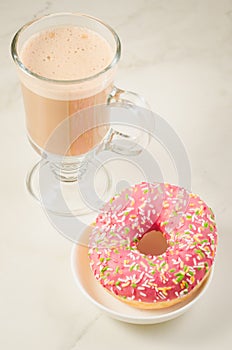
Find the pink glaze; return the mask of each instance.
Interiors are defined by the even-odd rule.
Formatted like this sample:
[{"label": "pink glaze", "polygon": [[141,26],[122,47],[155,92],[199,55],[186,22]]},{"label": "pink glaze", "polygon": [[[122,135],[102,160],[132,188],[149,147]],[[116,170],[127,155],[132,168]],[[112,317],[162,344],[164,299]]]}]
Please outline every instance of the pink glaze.
[{"label": "pink glaze", "polygon": [[[129,301],[137,301],[151,303],[170,301],[189,293],[200,283],[213,264],[217,242],[217,234],[213,212],[198,196],[174,185],[157,183],[151,184],[144,182],[128,189],[113,198],[105,206],[97,218],[95,226],[90,236],[89,256],[91,268],[97,280],[112,293]],[[137,248],[138,242],[147,231],[157,230],[162,232],[167,241],[168,245],[166,252],[159,256],[145,255],[140,253]]]}]

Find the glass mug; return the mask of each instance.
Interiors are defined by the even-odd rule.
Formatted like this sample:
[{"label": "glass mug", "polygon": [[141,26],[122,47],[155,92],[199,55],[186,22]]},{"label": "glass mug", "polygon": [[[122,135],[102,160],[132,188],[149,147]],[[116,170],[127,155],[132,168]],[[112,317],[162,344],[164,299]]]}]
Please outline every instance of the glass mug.
[{"label": "glass mug", "polygon": [[[12,41],[11,48],[12,57],[16,65],[22,89],[26,118],[26,123],[28,138],[34,149],[42,156],[42,160],[29,173],[27,179],[27,187],[32,195],[41,202],[39,179],[41,167],[46,169],[53,178],[47,186],[48,198],[53,198],[52,202],[44,204],[47,209],[57,214],[68,215],[70,211],[59,207],[54,199],[54,194],[59,186],[65,187],[69,194],[74,192],[78,196],[71,188],[77,182],[82,180],[86,172],[86,163],[89,157],[87,155],[92,154],[93,150],[102,149],[103,143],[106,150],[110,149],[117,153],[130,155],[139,152],[138,147],[133,150],[118,145],[112,140],[116,137],[131,139],[128,135],[113,129],[109,126],[109,111],[102,113],[95,113],[94,106],[100,105],[108,105],[112,103],[121,104],[122,108],[134,105],[147,108],[147,104],[142,97],[135,93],[122,90],[114,86],[114,79],[121,53],[121,44],[118,36],[112,28],[98,19],[84,14],[74,13],[57,13],[38,18],[23,26],[15,35]],[[29,66],[24,65],[21,55],[22,46],[34,35],[60,26],[74,26],[88,29],[104,38],[112,50],[112,60],[108,65],[98,72],[76,80],[49,78],[31,70]],[[86,212],[82,205],[76,204],[72,197],[70,201],[72,214],[82,214]],[[71,139],[70,134],[74,135],[77,128],[85,130],[77,140]],[[78,123],[78,113],[89,108],[88,116],[81,118],[82,124]],[[108,174],[104,179],[108,184],[104,191],[110,186]],[[59,138],[53,137],[58,128],[57,134],[63,133]],[[138,142],[138,138],[134,137],[134,142]],[[52,137],[57,142],[50,142]],[[91,114],[95,118],[87,118]],[[95,126],[90,128],[93,121]]]}]

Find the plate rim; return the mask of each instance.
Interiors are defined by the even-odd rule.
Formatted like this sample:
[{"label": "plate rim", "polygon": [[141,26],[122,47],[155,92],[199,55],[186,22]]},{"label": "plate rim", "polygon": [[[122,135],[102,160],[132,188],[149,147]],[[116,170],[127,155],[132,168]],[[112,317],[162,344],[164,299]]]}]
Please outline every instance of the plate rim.
[{"label": "plate rim", "polygon": [[[77,275],[78,275],[75,266],[75,261],[77,252],[80,247],[88,249],[88,246],[83,246],[74,243],[71,250],[70,263],[71,261],[71,270],[76,284],[79,288],[84,296],[89,300],[101,310],[115,318],[128,322],[134,323],[138,323],[138,321],[145,322],[159,321],[161,322],[172,319],[184,313],[196,302],[203,296],[211,283],[214,272],[214,266],[212,266],[210,274],[206,283],[202,290],[197,295],[197,296],[188,303],[181,307],[168,313],[159,315],[143,316],[136,316],[124,314],[109,308],[104,305],[92,297],[87,291],[84,287]],[[110,297],[114,298],[113,296]]]}]

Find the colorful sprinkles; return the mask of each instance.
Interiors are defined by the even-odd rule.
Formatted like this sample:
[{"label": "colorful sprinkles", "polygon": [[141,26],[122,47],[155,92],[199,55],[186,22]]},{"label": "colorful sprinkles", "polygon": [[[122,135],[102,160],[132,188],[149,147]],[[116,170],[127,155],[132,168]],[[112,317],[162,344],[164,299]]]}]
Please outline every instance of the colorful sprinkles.
[{"label": "colorful sprinkles", "polygon": [[[217,241],[217,231],[212,210],[196,195],[174,185],[157,183],[151,184],[144,182],[128,189],[111,199],[98,216],[90,236],[89,249],[90,266],[97,280],[112,293],[129,301],[140,301],[148,303],[155,303],[172,300],[184,296],[194,289],[203,279],[212,266],[215,256]],[[137,248],[137,244],[145,233],[154,229],[162,232],[168,243],[167,251],[159,256],[145,255],[140,253]]]}]

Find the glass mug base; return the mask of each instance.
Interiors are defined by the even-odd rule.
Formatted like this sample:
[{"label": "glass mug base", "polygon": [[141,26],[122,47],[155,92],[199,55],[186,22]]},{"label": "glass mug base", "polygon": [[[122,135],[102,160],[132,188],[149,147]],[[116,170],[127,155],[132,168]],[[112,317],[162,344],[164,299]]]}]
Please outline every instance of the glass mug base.
[{"label": "glass mug base", "polygon": [[[29,192],[32,196],[35,199],[40,203],[43,209],[57,215],[68,216],[76,216],[85,215],[98,210],[98,202],[87,203],[83,192],[84,190],[84,186],[81,179],[79,181],[73,175],[73,181],[61,181],[53,167],[53,166],[49,161],[42,159],[28,172],[26,180],[26,186]],[[103,202],[107,200],[111,194],[111,176],[104,166],[89,161],[84,171],[84,178],[89,176],[94,177],[94,189],[97,199]]]}]

